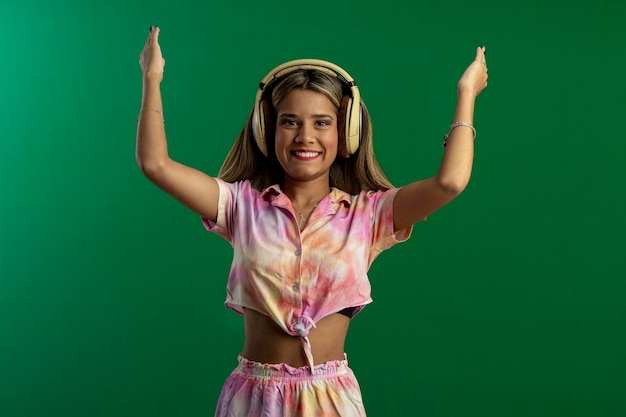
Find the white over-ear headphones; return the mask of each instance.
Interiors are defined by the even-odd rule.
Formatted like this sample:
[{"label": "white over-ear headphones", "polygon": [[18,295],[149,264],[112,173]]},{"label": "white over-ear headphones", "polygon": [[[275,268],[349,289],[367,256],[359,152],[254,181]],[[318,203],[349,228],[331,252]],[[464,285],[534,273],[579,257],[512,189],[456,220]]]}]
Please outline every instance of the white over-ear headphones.
[{"label": "white over-ear headphones", "polygon": [[345,111],[345,145],[348,154],[354,154],[359,147],[362,118],[359,90],[351,76],[341,68],[329,62],[315,59],[301,59],[287,62],[276,67],[265,76],[259,85],[252,117],[252,129],[255,140],[263,155],[268,156],[266,133],[266,121],[263,106],[263,95],[268,86],[278,79],[297,70],[303,69],[320,71],[332,76],[339,78],[350,87],[350,95],[346,95],[342,100],[339,112],[339,118]]}]

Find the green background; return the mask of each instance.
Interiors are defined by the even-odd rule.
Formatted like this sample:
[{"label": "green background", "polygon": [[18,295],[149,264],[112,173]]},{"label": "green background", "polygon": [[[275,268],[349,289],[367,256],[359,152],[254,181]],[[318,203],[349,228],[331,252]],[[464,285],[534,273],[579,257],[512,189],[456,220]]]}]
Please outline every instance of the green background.
[{"label": "green background", "polygon": [[345,68],[357,81],[373,118],[378,159],[396,186],[435,174],[442,151],[441,140],[453,116],[456,82],[480,45],[488,45],[489,86],[478,99],[475,123],[478,133],[474,175],[465,194],[415,228],[412,238],[382,255],[370,270],[375,302],[354,320],[346,347],[370,416],[626,416],[626,240],[626,175],[624,130],[626,3],[618,0],[572,1],[328,1],[24,1],[2,0],[0,14],[0,416],[12,417],[211,416],[224,379],[235,365],[243,340],[242,319],[223,307],[231,253],[226,241],[205,232],[197,216],[143,178],[134,161],[135,120],[140,103],[141,77],[137,60],[151,24],[159,25],[166,66],[163,94],[170,151],[175,159],[215,175],[252,106],[257,83],[271,68],[287,60],[305,57],[328,59]]}]

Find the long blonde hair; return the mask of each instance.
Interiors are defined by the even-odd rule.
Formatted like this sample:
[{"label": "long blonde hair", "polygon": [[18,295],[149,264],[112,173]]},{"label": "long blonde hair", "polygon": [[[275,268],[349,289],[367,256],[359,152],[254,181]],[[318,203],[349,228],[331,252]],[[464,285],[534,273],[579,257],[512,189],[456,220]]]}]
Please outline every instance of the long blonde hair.
[{"label": "long blonde hair", "polygon": [[[349,92],[348,88],[338,79],[320,71],[308,69],[302,69],[290,73],[281,78],[266,90],[263,97],[266,111],[266,132],[268,157],[264,156],[255,143],[252,128],[252,112],[221,167],[217,177],[229,183],[249,179],[254,188],[261,190],[273,184],[281,184],[283,179],[283,170],[276,158],[274,146],[274,138],[276,119],[276,109],[282,100],[294,89],[305,89],[324,94],[336,107],[341,120],[341,104],[343,96]],[[360,143],[356,152],[347,158],[337,157],[331,167],[329,176],[330,186],[338,188],[351,194],[357,194],[362,190],[387,190],[393,187],[377,162],[374,152],[371,118],[362,99],[360,103],[362,118]],[[345,143],[344,132],[339,128],[339,144]],[[267,101],[271,94],[271,101]]]}]

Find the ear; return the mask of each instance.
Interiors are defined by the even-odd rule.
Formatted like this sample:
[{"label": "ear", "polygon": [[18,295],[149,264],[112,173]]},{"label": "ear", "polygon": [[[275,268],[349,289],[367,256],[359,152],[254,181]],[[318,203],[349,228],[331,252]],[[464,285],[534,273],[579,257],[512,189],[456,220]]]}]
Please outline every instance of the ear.
[{"label": "ear", "polygon": [[338,156],[345,158],[349,158],[350,156],[347,145],[346,138],[346,132],[347,110],[351,101],[351,97],[347,95],[344,95],[341,101],[340,106],[338,110],[337,120],[338,138]]}]

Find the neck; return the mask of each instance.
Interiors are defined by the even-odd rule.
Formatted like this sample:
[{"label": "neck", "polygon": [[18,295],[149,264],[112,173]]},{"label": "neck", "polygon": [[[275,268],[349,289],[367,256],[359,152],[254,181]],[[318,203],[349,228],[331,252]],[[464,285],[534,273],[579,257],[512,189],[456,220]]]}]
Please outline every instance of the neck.
[{"label": "neck", "polygon": [[282,186],[283,191],[291,201],[293,206],[301,211],[305,211],[316,205],[321,200],[330,193],[330,187],[328,181],[314,181],[303,183],[294,183],[286,180]]}]

